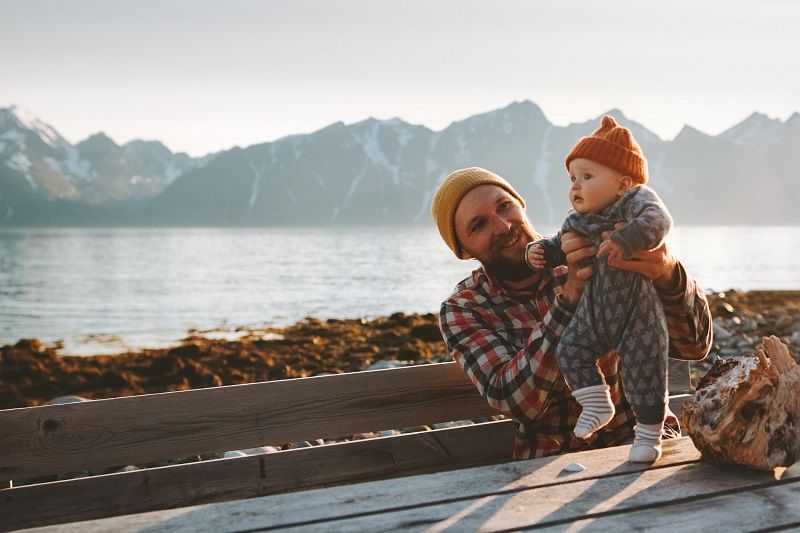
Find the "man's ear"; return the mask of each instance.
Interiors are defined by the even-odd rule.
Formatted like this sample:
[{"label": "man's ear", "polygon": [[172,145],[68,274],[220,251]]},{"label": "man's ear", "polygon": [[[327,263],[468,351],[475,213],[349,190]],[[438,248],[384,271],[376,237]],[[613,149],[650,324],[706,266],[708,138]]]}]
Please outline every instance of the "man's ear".
[{"label": "man's ear", "polygon": [[460,257],[463,261],[464,260],[472,259],[473,257],[471,254],[462,248]]},{"label": "man's ear", "polygon": [[618,195],[622,196],[626,192],[631,189],[633,185],[633,181],[631,177],[627,175],[624,175],[619,182]]}]

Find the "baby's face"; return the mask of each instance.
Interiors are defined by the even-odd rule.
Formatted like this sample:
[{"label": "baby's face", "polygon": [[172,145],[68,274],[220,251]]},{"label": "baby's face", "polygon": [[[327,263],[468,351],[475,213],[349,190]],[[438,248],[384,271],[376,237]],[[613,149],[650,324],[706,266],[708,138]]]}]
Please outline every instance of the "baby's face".
[{"label": "baby's face", "polygon": [[569,199],[574,209],[580,213],[598,213],[613,202],[631,188],[631,178],[619,172],[594,161],[586,159],[575,159],[569,162],[569,175],[572,185],[569,191]]}]

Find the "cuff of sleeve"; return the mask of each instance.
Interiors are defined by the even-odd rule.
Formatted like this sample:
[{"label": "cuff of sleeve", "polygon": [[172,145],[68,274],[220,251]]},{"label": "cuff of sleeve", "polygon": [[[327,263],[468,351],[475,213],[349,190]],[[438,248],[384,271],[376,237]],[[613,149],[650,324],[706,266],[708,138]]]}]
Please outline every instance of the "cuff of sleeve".
[{"label": "cuff of sleeve", "polygon": [[556,300],[557,306],[560,310],[566,320],[565,325],[569,322],[575,311],[578,304],[570,304],[562,294],[558,294]]},{"label": "cuff of sleeve", "polygon": [[666,304],[678,304],[683,308],[687,308],[692,304],[693,290],[693,281],[688,276],[682,264],[678,261],[677,266],[677,273],[673,278],[673,282],[667,290],[657,290],[662,301]]}]

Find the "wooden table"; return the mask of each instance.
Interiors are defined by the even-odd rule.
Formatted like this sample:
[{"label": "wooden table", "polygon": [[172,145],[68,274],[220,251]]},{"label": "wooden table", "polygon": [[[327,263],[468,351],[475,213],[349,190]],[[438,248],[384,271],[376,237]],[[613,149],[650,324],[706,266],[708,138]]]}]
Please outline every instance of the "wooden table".
[{"label": "wooden table", "polygon": [[[663,459],[651,467],[626,462],[628,446],[541,459],[307,491],[69,524],[39,530],[94,532],[105,531],[320,531],[365,531],[388,530],[417,531],[493,531],[531,529],[554,531],[615,531],[668,528],[677,531],[750,531],[764,529],[788,529],[800,527],[800,478],[778,481],[773,472],[759,472],[736,467],[703,463],[688,437],[665,442]],[[585,468],[578,472],[565,471],[565,467],[574,462]]]}]

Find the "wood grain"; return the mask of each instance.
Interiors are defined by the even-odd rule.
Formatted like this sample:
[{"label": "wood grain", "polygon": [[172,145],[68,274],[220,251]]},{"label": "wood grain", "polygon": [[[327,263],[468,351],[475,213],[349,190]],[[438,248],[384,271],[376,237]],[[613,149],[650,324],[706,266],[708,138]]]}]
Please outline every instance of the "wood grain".
[{"label": "wood grain", "polygon": [[433,472],[510,461],[512,454],[514,427],[508,420],[467,426],[286,451],[276,453],[179,465],[20,487],[0,492],[0,530],[46,525],[245,498],[290,491]]},{"label": "wood grain", "polygon": [[495,415],[456,363],[442,363],[404,368],[258,383],[0,411],[0,480],[70,472],[91,468],[121,466],[230,450],[316,439]]},{"label": "wood grain", "polygon": [[[406,517],[431,516],[425,509],[434,509],[437,517],[442,510],[456,512],[486,497],[508,499],[532,491],[540,491],[530,498],[537,505],[542,504],[560,490],[561,485],[583,484],[587,488],[603,480],[626,476],[641,477],[650,465],[627,463],[628,446],[623,446],[526,461],[519,461],[490,466],[453,470],[447,472],[350,485],[346,489],[334,488],[304,491],[301,496],[289,494],[132,515],[59,526],[58,531],[134,531],[146,528],[163,529],[175,528],[194,531],[242,530],[259,528],[282,529],[293,526],[306,527],[310,530],[364,530],[413,528]],[[653,472],[697,464],[699,455],[687,437],[666,442],[664,455]],[[563,468],[574,461],[586,467],[583,472],[565,473]]]},{"label": "wood grain", "polygon": [[121,466],[222,451],[415,426],[497,414],[485,402],[455,362],[403,368],[231,386],[0,411],[0,479],[26,478],[46,474],[78,471],[92,467]]}]

